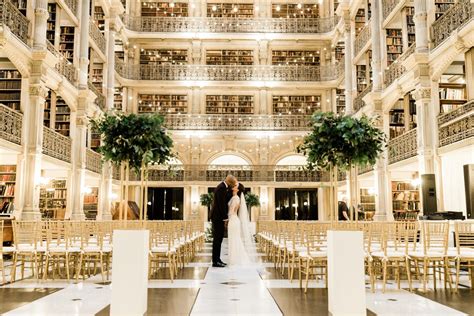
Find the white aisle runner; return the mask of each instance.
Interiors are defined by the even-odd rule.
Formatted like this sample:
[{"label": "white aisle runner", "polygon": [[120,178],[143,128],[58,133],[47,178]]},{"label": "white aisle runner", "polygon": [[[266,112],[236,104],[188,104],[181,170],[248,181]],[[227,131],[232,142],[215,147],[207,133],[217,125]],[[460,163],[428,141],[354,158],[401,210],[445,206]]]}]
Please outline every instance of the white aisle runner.
[{"label": "white aisle runner", "polygon": [[[191,315],[195,316],[202,315],[282,315],[281,311],[258,274],[257,269],[261,266],[258,263],[243,267],[209,268],[205,278],[201,284],[200,290],[192,310]],[[225,239],[222,245],[221,259],[227,263],[227,240]],[[256,256],[255,252],[251,251],[252,257]]]}]

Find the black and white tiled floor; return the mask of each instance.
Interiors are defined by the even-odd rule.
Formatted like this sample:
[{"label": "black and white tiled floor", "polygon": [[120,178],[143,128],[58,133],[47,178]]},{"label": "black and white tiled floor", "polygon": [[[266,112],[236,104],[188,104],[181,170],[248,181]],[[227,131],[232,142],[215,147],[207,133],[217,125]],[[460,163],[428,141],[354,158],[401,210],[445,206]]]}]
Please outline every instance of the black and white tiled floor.
[{"label": "black and white tiled floor", "polygon": [[[327,292],[322,282],[312,281],[307,294],[300,290],[298,280],[291,283],[276,272],[272,264],[265,261],[262,255],[251,250],[255,263],[245,267],[211,268],[211,246],[206,244],[204,250],[196,256],[195,260],[179,273],[174,283],[170,283],[165,271],[149,282],[147,315],[328,315],[327,306]],[[111,295],[111,285],[107,282],[102,284],[100,274],[87,280],[78,282],[54,281],[40,281],[30,278],[0,287],[0,315],[109,315]],[[448,291],[441,290],[424,292],[416,291],[412,293],[405,290],[396,290],[395,285],[390,285],[386,293],[367,291],[367,315],[474,315],[474,292],[464,285],[458,294],[453,294]],[[223,260],[226,261],[226,240],[223,244]],[[130,300],[133,301],[133,293],[130,293]],[[464,284],[469,282],[465,276]]]}]

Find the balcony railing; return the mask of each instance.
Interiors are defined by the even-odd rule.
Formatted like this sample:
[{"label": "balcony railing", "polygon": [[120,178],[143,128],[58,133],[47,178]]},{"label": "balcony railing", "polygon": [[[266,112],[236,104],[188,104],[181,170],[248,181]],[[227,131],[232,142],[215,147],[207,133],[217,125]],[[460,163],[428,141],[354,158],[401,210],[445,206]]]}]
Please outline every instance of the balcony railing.
[{"label": "balcony railing", "polygon": [[439,46],[443,41],[450,37],[453,31],[463,26],[473,19],[474,15],[474,4],[469,0],[460,0],[450,8],[437,20],[433,22],[431,31],[432,35],[433,47],[435,48]]},{"label": "balcony railing", "polygon": [[439,146],[442,147],[469,138],[474,137],[474,99],[461,107],[457,109],[442,115],[438,116],[439,132]]},{"label": "balcony railing", "polygon": [[[249,166],[237,166],[197,165],[180,165],[171,170],[158,168],[149,170],[148,181],[192,181],[215,182],[221,181],[230,173],[237,177],[239,181],[252,182],[317,182],[330,181],[327,172],[302,170],[302,166],[271,166],[267,165]],[[132,181],[140,181],[140,176],[133,173],[129,176]]]},{"label": "balcony railing", "polygon": [[334,65],[316,66],[289,66],[267,65],[251,65],[247,66],[243,65],[173,65],[126,65],[121,61],[116,61],[116,69],[118,74],[127,79],[140,80],[167,80],[190,81],[304,81],[308,82],[321,81],[328,81],[338,79],[341,71],[339,64]]},{"label": "balcony railing", "polygon": [[90,21],[89,26],[89,34],[101,52],[105,55],[106,53],[106,40],[104,36],[98,27],[94,22]]},{"label": "balcony railing", "polygon": [[179,115],[175,114],[165,115],[165,126],[171,130],[223,130],[276,131],[308,131],[311,127],[310,116],[302,115],[234,115],[227,114],[219,115],[191,115],[185,114]]},{"label": "balcony railing", "polygon": [[51,157],[67,162],[71,162],[71,139],[47,127],[43,127],[43,153]]},{"label": "balcony railing", "polygon": [[59,59],[56,65],[55,64],[55,69],[69,81],[72,85],[76,86],[77,80],[77,71],[73,64],[68,61],[54,46],[51,42],[47,40],[47,48],[55,57]]},{"label": "balcony railing", "polygon": [[413,157],[417,155],[417,129],[415,128],[401,135],[390,140],[388,145],[389,163],[390,164],[404,160]]},{"label": "balcony railing", "polygon": [[88,88],[98,97],[95,99],[95,103],[103,110],[105,110],[105,101],[106,103],[105,97],[95,86],[94,84],[89,81],[88,84]]},{"label": "balcony railing", "polygon": [[357,36],[354,43],[354,56],[356,56],[360,53],[371,37],[371,23],[369,20],[367,23]]},{"label": "balcony railing", "polygon": [[23,115],[20,113],[0,103],[0,138],[11,142],[17,144],[21,145],[22,131],[22,119]]},{"label": "balcony railing", "polygon": [[354,99],[353,105],[354,107],[354,111],[356,112],[358,111],[366,105],[363,99],[372,89],[372,84],[369,84],[366,88],[357,95]]},{"label": "balcony railing", "polygon": [[88,148],[86,150],[86,169],[93,172],[100,174],[102,173],[102,164],[101,155],[98,153]]},{"label": "balcony railing", "polygon": [[0,0],[0,23],[9,28],[13,34],[19,38],[22,42],[28,45],[28,33],[30,21],[18,10],[18,8],[8,0]]},{"label": "balcony railing", "polygon": [[119,167],[115,165],[113,165],[112,168],[112,179],[116,180],[120,180],[120,167]]},{"label": "balcony railing", "polygon": [[77,17],[77,0],[64,0],[65,3],[69,8],[73,14]]},{"label": "balcony railing", "polygon": [[359,175],[367,173],[374,170],[374,166],[372,165],[366,165],[362,167],[358,167],[358,173]]},{"label": "balcony railing", "polygon": [[391,85],[396,79],[401,77],[406,71],[406,69],[402,64],[402,63],[397,60],[391,64],[384,72],[384,83],[385,87],[387,87]]},{"label": "balcony railing", "polygon": [[395,8],[401,1],[402,0],[383,0],[382,3],[382,10],[383,20],[385,21],[387,18]]},{"label": "balcony railing", "polygon": [[124,22],[128,29],[139,32],[189,32],[193,33],[198,32],[225,33],[306,33],[311,34],[331,32],[337,24],[339,19],[337,16],[326,18],[289,18],[285,19],[273,18],[246,18],[228,17],[224,18],[214,17],[140,17],[124,16]]}]

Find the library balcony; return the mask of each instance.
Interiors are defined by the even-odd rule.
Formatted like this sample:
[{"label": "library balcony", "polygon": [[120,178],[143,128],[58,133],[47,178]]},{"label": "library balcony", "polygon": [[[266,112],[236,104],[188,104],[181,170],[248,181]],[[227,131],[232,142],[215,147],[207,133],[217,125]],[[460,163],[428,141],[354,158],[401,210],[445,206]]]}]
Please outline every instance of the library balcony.
[{"label": "library balcony", "polygon": [[71,161],[71,149],[72,143],[70,138],[63,135],[50,128],[43,126],[43,154],[47,155],[54,158],[70,163]]},{"label": "library balcony", "polygon": [[216,115],[218,114],[206,115],[169,114],[165,116],[165,126],[170,130],[230,130],[253,131],[309,131],[311,126],[310,120],[310,116],[306,115],[258,115],[226,114]]},{"label": "library balcony", "polygon": [[389,164],[391,164],[408,159],[417,155],[417,129],[415,128],[399,136],[393,138],[389,140],[388,147],[388,154]]},{"label": "library balcony", "polygon": [[474,100],[471,100],[462,106],[447,113],[443,114],[438,117],[439,135],[439,147],[441,147],[474,137]]},{"label": "library balcony", "polygon": [[95,22],[90,21],[89,26],[89,34],[93,44],[95,44],[100,52],[105,56],[106,54],[106,39]]},{"label": "library balcony", "polygon": [[243,17],[155,17],[133,16],[124,15],[123,20],[126,27],[131,31],[140,32],[163,33],[174,33],[178,32],[185,33],[274,33],[321,34],[333,32],[340,18],[336,16],[324,18],[265,18]]},{"label": "library balcony", "polygon": [[52,53],[57,59],[58,57],[58,61],[55,66],[56,71],[63,76],[75,87],[77,87],[77,79],[78,77],[77,70],[72,63],[67,60],[52,44],[50,41],[47,41],[47,47],[48,51]]},{"label": "library balcony", "polygon": [[12,143],[20,145],[22,140],[22,123],[23,115],[20,113],[0,103],[0,138],[8,141]]},{"label": "library balcony", "polygon": [[[63,8],[67,11],[70,11],[69,15],[70,14],[72,14],[77,20],[78,16],[77,14],[78,6],[77,0],[57,0],[57,1],[61,6]],[[66,5],[61,5],[62,3],[62,2]]]},{"label": "library balcony", "polygon": [[281,65],[179,65],[169,64],[127,65],[121,61],[116,61],[116,71],[122,78],[136,80],[206,81],[274,81],[315,82],[336,80],[342,75],[344,66],[340,63],[333,65],[317,66]]},{"label": "library balcony", "polygon": [[28,39],[30,24],[29,20],[24,16],[16,6],[7,0],[0,0],[0,24],[9,28],[12,33],[26,45],[28,46]]},{"label": "library balcony", "polygon": [[431,31],[432,40],[433,44],[433,48],[437,48],[443,42],[450,37],[452,33],[456,30],[460,29],[473,19],[474,15],[474,3],[469,0],[459,0],[456,4],[452,5],[441,17],[432,24]]},{"label": "library balcony", "polygon": [[364,100],[363,99],[372,89],[372,84],[370,84],[355,97],[353,103],[355,113],[356,112],[363,108],[366,104]]},{"label": "library balcony", "polygon": [[367,165],[363,167],[359,167],[358,170],[358,174],[361,175],[367,173],[368,173],[374,170],[374,166],[370,165]]},{"label": "library balcony", "polygon": [[402,6],[404,5],[404,1],[400,0],[383,0],[382,3],[382,20],[385,22],[389,17],[393,13],[399,11],[394,9],[399,5]]},{"label": "library balcony", "polygon": [[354,56],[358,56],[360,53],[364,51],[367,44],[371,38],[371,24],[370,19],[365,25],[363,28],[356,37],[355,39],[354,46]]},{"label": "library balcony", "polygon": [[105,110],[106,106],[106,100],[104,94],[101,92],[99,90],[93,83],[89,81],[88,83],[88,87],[96,96],[96,98],[94,102],[100,109]]},{"label": "library balcony", "polygon": [[404,64],[404,62],[408,57],[412,55],[415,49],[415,43],[412,43],[412,44],[403,54],[399,56],[399,58],[390,64],[390,66],[385,69],[384,74],[384,82],[385,88],[389,87],[394,81],[402,77],[402,75],[406,73],[407,69]]},{"label": "library balcony", "polygon": [[86,149],[86,169],[90,171],[99,174],[103,173],[102,172],[102,156],[98,153],[91,149]]}]

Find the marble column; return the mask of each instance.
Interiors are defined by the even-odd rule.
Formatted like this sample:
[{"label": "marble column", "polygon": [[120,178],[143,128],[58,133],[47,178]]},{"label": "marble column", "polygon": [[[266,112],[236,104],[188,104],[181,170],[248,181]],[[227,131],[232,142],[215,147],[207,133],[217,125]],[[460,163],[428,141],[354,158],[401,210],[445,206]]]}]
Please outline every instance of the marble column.
[{"label": "marble column", "polygon": [[474,49],[472,46],[465,54],[465,67],[466,79],[465,77],[466,83],[466,93],[467,95],[465,99],[470,100],[474,99]]},{"label": "marble column", "polygon": [[428,34],[429,30],[427,20],[427,5],[426,0],[414,0],[415,8],[414,18],[415,28],[415,37],[416,53],[429,53],[428,40]]},{"label": "marble column", "polygon": [[370,21],[371,25],[372,55],[372,63],[371,61],[372,69],[372,81],[373,79],[372,91],[376,91],[378,92],[382,90],[382,82],[381,59],[381,35],[379,31],[381,28],[380,17],[381,9],[380,5],[381,1],[373,1],[371,11],[371,19]]},{"label": "marble column", "polygon": [[348,11],[344,13],[344,38],[345,52],[344,56],[345,68],[344,73],[345,71],[345,108],[346,106],[345,114],[348,115],[352,114],[354,112],[353,103],[353,84],[352,49],[353,41],[351,23],[349,13]]},{"label": "marble column", "polygon": [[46,44],[46,40],[47,22],[49,15],[47,8],[47,0],[36,0],[34,13],[35,11],[33,42],[33,49],[46,49],[47,45]]},{"label": "marble column", "polygon": [[110,162],[104,162],[103,164],[101,177],[99,191],[99,202],[98,209],[97,220],[112,220],[111,208],[111,204],[112,184],[113,180],[112,179],[112,174],[113,170]]},{"label": "marble column", "polygon": [[89,61],[88,57],[89,45],[89,25],[90,17],[89,13],[90,9],[90,1],[82,1],[81,9],[80,28],[80,37],[79,60],[79,88],[87,89],[88,85],[88,67]]},{"label": "marble column", "polygon": [[29,89],[29,106],[25,108],[23,119],[23,137],[24,143],[23,154],[24,158],[23,173],[24,174],[22,187],[24,200],[23,203],[23,208],[20,215],[22,220],[37,220],[41,219],[41,215],[39,207],[40,192],[39,188],[41,175],[42,149],[43,145],[43,129],[44,107],[45,100],[48,91],[43,81],[38,78],[31,78]]}]

